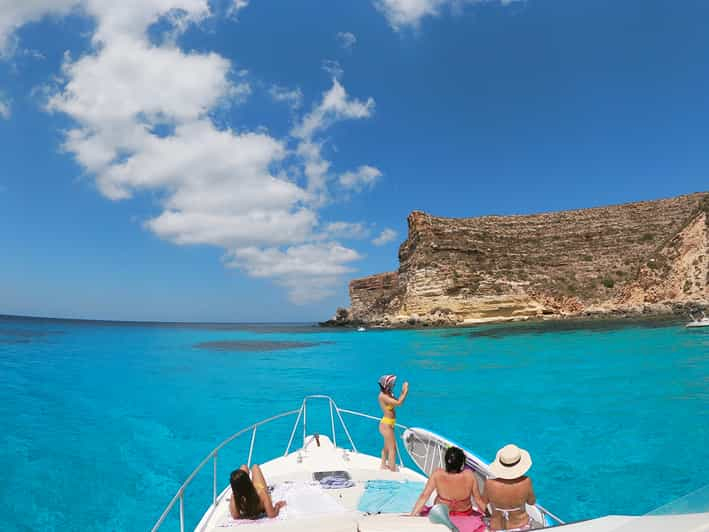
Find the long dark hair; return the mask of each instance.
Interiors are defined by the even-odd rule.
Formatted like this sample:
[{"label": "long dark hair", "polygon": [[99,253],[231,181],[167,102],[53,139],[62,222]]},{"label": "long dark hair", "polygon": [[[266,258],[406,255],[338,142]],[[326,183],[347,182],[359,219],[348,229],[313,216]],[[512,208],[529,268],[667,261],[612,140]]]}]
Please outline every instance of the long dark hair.
[{"label": "long dark hair", "polygon": [[451,473],[458,473],[462,471],[465,463],[465,457],[464,452],[459,448],[455,447],[451,447],[446,450],[445,456],[445,466],[446,472]]},{"label": "long dark hair", "polygon": [[248,518],[256,518],[261,514],[260,501],[259,497],[251,480],[248,473],[240,468],[231,473],[230,479],[230,483],[232,490],[235,503],[241,517]]},{"label": "long dark hair", "polygon": [[393,397],[393,391],[392,387],[385,387],[380,384],[379,383],[380,391],[383,393],[391,397]]}]

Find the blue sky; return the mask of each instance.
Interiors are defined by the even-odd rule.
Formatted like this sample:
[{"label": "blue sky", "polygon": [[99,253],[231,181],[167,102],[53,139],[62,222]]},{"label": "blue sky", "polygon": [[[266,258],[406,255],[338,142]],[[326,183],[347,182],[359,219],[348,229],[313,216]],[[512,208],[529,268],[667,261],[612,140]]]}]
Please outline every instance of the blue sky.
[{"label": "blue sky", "polygon": [[109,319],[227,321],[308,321],[328,318],[337,306],[346,305],[348,279],[397,268],[397,248],[406,235],[406,215],[415,208],[443,216],[528,213],[660,198],[707,189],[709,162],[709,36],[706,31],[709,9],[707,2],[520,0],[390,0],[277,2],[273,0],[147,0],[132,3],[103,0],[35,0],[28,2],[0,1],[0,235],[0,313]]}]

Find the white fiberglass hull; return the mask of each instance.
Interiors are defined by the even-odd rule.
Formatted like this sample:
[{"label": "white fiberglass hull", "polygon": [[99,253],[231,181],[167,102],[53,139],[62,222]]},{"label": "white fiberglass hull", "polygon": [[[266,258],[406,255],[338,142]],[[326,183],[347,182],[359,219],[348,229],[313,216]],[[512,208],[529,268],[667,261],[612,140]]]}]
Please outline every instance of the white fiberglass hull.
[{"label": "white fiberglass hull", "polygon": [[[355,415],[379,423],[379,418],[340,408],[328,396],[307,396],[299,409],[282,413],[254,424],[230,436],[209,453],[186,480],[162,513],[152,530],[160,530],[170,516],[174,517],[179,507],[179,529],[184,531],[185,523],[184,509],[192,506],[185,504],[186,490],[195,476],[204,469],[213,469],[213,487],[210,494],[213,501],[195,528],[199,532],[223,531],[233,528],[256,526],[258,532],[284,531],[341,532],[446,532],[446,527],[432,523],[425,517],[408,517],[410,499],[399,500],[397,505],[375,503],[375,510],[370,503],[364,504],[366,494],[371,495],[372,483],[378,490],[382,484],[389,487],[409,489],[408,497],[416,497],[426,479],[424,475],[403,466],[396,472],[380,469],[380,457],[358,452],[341,414]],[[297,416],[285,453],[260,464],[275,500],[284,499],[288,504],[275,519],[262,518],[256,521],[232,520],[228,506],[232,495],[229,485],[217,492],[217,456],[223,459],[222,449],[240,436],[251,436],[251,446],[246,461],[250,463],[257,429],[275,421],[290,416]],[[709,532],[709,513],[635,517],[612,516],[554,527],[564,531],[581,532]],[[324,400],[329,402],[331,437],[306,435],[307,401]],[[322,474],[341,472],[352,481],[347,485],[323,485],[318,481]],[[336,418],[340,421],[348,445],[346,449],[334,443]],[[289,450],[302,418],[302,446],[294,452]],[[468,451],[469,462],[475,469],[484,471],[487,465]],[[367,438],[378,437],[375,426],[368,425]],[[426,471],[437,464],[430,460],[421,467]],[[442,441],[448,441],[433,433],[429,434]],[[408,428],[397,425],[397,430]]]},{"label": "white fiberglass hull", "polygon": [[[407,468],[402,468],[396,472],[380,469],[380,458],[336,447],[327,436],[320,435],[317,442],[313,436],[308,436],[302,449],[261,464],[264,475],[270,485],[275,486],[273,493],[284,493],[287,501],[289,492],[280,489],[285,483],[298,488],[299,492],[290,505],[283,510],[283,515],[271,520],[264,519],[259,521],[258,532],[267,532],[278,530],[300,531],[317,530],[332,532],[361,530],[361,520],[367,517],[357,509],[366,483],[371,480],[387,480],[425,482],[426,478],[421,474]],[[244,526],[230,518],[229,512],[230,486],[219,494],[216,507],[211,506],[195,529],[200,532],[215,531],[223,532],[226,528]],[[313,482],[313,473],[330,471],[347,471],[355,485],[347,488],[323,490]],[[303,488],[310,491],[312,498],[310,502],[297,500],[297,496],[303,493]],[[327,497],[332,498],[332,505]]]},{"label": "white fiberglass hull", "polygon": [[709,319],[699,321],[691,322],[686,325],[687,328],[694,328],[709,327]]},{"label": "white fiberglass hull", "polygon": [[[262,464],[262,468],[269,485],[275,485],[274,494],[279,492],[278,486],[287,483],[296,484],[311,483],[315,471],[347,471],[355,483],[353,487],[326,491],[326,493],[314,494],[308,514],[304,514],[302,506],[296,513],[288,513],[288,506],[283,515],[273,519],[258,520],[256,531],[261,532],[290,531],[297,532],[446,532],[446,527],[432,523],[426,517],[410,517],[404,513],[387,513],[368,515],[358,510],[358,503],[363,493],[366,480],[426,481],[424,476],[408,468],[393,472],[380,469],[380,458],[335,447],[327,436],[319,436],[320,446],[316,446],[313,436],[308,436],[305,448]],[[611,516],[570,524],[555,526],[553,530],[578,532],[709,532],[709,513],[666,516]],[[218,497],[216,506],[210,506],[195,530],[197,532],[224,532],[236,526],[236,532],[243,526],[249,526],[256,523],[234,521],[229,514],[229,504],[231,489],[227,486]],[[321,496],[330,497],[337,506],[322,502]]]}]

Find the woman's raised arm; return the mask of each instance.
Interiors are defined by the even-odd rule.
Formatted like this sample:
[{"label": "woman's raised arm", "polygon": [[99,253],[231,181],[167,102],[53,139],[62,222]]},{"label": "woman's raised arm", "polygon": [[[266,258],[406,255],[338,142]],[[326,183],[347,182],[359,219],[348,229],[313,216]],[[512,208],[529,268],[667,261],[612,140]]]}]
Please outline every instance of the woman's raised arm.
[{"label": "woman's raised arm", "polygon": [[408,394],[409,387],[408,382],[404,382],[402,386],[402,392],[398,399],[384,394],[381,394],[384,396],[383,399],[386,404],[392,406],[400,406],[405,400]]}]

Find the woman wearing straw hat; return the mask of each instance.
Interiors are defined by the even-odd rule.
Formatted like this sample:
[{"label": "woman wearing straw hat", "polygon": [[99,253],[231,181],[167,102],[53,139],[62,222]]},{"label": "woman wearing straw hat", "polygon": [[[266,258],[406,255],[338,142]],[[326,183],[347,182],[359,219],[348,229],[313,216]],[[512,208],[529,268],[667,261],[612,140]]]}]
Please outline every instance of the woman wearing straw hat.
[{"label": "woman wearing straw hat", "polygon": [[531,479],[525,475],[532,465],[532,461],[529,453],[513,444],[509,444],[499,450],[494,461],[490,465],[490,471],[496,478],[486,480],[482,498],[490,513],[490,529],[494,531],[504,530],[511,531],[531,530],[532,522],[526,511],[526,504],[534,505],[536,501]]},{"label": "woman wearing straw hat", "polygon": [[380,390],[378,397],[378,401],[383,413],[379,426],[379,431],[383,438],[384,443],[381,455],[381,468],[397,471],[396,458],[396,440],[394,430],[396,423],[396,417],[394,408],[402,405],[408,393],[408,382],[404,382],[402,386],[402,392],[398,399],[394,396],[393,391],[397,376],[389,374],[381,376],[378,382]]}]

